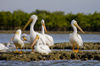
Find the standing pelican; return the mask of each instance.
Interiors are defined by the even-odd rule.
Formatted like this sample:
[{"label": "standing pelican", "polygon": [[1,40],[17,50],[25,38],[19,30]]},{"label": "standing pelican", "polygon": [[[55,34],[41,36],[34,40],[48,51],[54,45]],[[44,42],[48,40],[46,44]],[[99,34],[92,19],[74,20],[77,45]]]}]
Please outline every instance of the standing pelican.
[{"label": "standing pelican", "polygon": [[[81,36],[77,33],[77,28],[83,33],[85,32],[79,26],[75,20],[72,20],[71,24],[74,30],[73,33],[70,34],[69,39],[70,42],[73,45],[73,52],[76,52],[77,53],[79,51],[79,46],[83,46],[83,42]],[[76,45],[77,46],[77,50],[74,49]],[[76,27],[78,27],[76,28]]]},{"label": "standing pelican", "polygon": [[18,52],[18,48],[20,48],[21,50],[19,53],[22,53],[22,49],[24,46],[24,43],[22,39],[21,41],[21,31],[22,30],[18,29],[15,34],[13,38],[12,39],[12,40],[16,47],[16,52]]},{"label": "standing pelican", "polygon": [[[23,29],[24,31],[25,29],[28,25],[31,21],[32,22],[30,26],[30,40],[32,44],[33,44],[33,40],[36,38],[39,38],[35,35],[39,35],[40,38],[44,40],[41,41],[45,42],[45,37],[41,34],[37,32],[34,31],[34,26],[38,18],[36,15],[32,15],[31,17]],[[33,47],[35,45],[31,46]],[[44,42],[43,44],[45,44]],[[33,52],[33,48],[32,49]]]},{"label": "standing pelican", "polygon": [[[41,20],[42,28],[42,34],[45,36],[46,40],[46,44],[49,46],[53,46],[54,44],[53,37],[44,33],[46,32],[44,31],[48,32],[47,31],[45,25],[45,23],[43,19]],[[45,29],[45,31],[43,30]]]}]

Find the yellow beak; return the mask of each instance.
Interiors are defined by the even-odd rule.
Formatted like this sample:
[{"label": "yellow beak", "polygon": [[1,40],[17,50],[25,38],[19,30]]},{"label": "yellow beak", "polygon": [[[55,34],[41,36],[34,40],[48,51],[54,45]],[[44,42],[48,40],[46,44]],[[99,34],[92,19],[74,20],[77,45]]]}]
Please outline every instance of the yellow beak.
[{"label": "yellow beak", "polygon": [[83,33],[85,33],[77,23],[73,24]]},{"label": "yellow beak", "polygon": [[30,18],[24,27],[23,30],[23,32],[32,20],[31,18]]},{"label": "yellow beak", "polygon": [[27,41],[27,38],[24,36],[22,37],[24,41]]},{"label": "yellow beak", "polygon": [[38,39],[39,39],[39,36],[37,35],[33,42],[31,46],[33,47]]},{"label": "yellow beak", "polygon": [[47,32],[47,30],[45,24],[42,24],[46,32]]}]

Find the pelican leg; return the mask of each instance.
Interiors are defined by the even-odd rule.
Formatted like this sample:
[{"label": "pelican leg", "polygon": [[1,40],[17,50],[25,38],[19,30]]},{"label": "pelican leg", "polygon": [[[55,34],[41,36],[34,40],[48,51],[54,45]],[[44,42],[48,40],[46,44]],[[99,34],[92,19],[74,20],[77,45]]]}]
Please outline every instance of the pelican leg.
[{"label": "pelican leg", "polygon": [[72,48],[73,52],[75,52],[75,48],[74,50],[75,46],[75,45],[74,43]]},{"label": "pelican leg", "polygon": [[77,48],[76,53],[80,52],[79,51],[79,45],[77,43]]},{"label": "pelican leg", "polygon": [[21,49],[19,53],[22,54],[22,48],[23,50],[22,46],[20,49]]},{"label": "pelican leg", "polygon": [[18,48],[16,46],[16,50],[15,53],[18,53]]},{"label": "pelican leg", "polygon": [[34,52],[33,46],[32,48],[32,52]]}]

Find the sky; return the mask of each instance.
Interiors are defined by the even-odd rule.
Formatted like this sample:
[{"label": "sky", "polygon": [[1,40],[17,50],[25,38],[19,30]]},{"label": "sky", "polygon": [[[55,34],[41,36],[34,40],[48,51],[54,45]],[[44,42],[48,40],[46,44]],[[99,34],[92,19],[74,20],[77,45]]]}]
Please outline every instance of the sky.
[{"label": "sky", "polygon": [[100,12],[100,0],[0,0],[0,11],[11,11],[12,12],[19,9],[21,10],[29,13],[35,11],[37,9],[42,10],[46,10],[51,12],[58,11],[64,11],[66,13],[70,13],[71,12],[75,14],[76,13],[80,13],[78,12],[87,14],[90,13],[94,13],[95,11]]}]

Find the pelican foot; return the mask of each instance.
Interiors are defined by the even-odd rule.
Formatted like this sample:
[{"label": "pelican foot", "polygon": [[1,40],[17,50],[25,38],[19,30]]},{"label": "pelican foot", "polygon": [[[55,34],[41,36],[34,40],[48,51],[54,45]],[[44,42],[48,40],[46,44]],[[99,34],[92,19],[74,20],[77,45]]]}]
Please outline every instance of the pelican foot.
[{"label": "pelican foot", "polygon": [[80,51],[78,50],[74,50],[75,53],[78,53]]},{"label": "pelican foot", "polygon": [[19,50],[19,54],[22,54],[24,52],[20,51]]},{"label": "pelican foot", "polygon": [[14,53],[18,53],[20,51],[15,50],[17,51],[14,51]]}]

